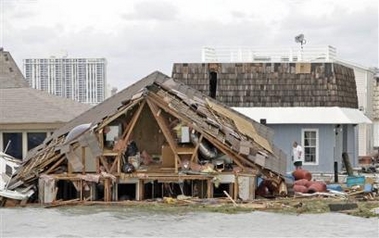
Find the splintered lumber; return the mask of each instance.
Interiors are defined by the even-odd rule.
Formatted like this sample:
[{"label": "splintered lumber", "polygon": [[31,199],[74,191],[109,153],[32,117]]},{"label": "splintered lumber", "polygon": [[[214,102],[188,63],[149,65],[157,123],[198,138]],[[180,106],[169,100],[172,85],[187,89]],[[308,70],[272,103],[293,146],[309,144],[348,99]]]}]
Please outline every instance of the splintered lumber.
[{"label": "splintered lumber", "polygon": [[127,144],[132,132],[134,127],[137,122],[140,115],[145,104],[145,101],[143,101],[141,105],[139,107],[136,113],[133,117],[130,123],[130,127],[128,124],[128,128],[125,138],[123,139],[125,144],[124,144],[126,147],[126,143]]},{"label": "splintered lumber", "polygon": [[52,166],[44,173],[48,174],[61,164],[61,163],[67,158],[63,157],[61,158]]},{"label": "splintered lumber", "polygon": [[125,113],[139,103],[144,99],[142,98],[138,98],[140,99],[137,99],[131,103],[127,105],[123,106],[122,107],[118,109],[118,112],[109,117],[105,118],[101,125],[97,128],[97,130],[101,130],[102,129],[117,118],[124,114]]},{"label": "splintered lumber", "polygon": [[233,202],[234,206],[238,206],[238,205],[230,195],[224,190],[223,189],[223,193]]},{"label": "splintered lumber", "polygon": [[74,198],[76,199],[73,199],[65,201],[57,201],[52,203],[45,206],[45,208],[51,208],[61,206],[68,205],[72,205],[77,203],[81,201],[80,200],[79,198]]}]

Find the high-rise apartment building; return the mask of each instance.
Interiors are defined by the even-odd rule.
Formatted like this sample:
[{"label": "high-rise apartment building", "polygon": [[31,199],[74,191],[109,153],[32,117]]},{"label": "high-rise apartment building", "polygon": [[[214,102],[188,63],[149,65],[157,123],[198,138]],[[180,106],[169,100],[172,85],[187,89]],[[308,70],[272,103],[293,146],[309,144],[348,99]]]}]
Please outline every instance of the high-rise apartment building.
[{"label": "high-rise apartment building", "polygon": [[97,104],[103,101],[106,97],[106,89],[107,85],[106,76],[106,58],[66,58],[68,57],[58,58],[52,57],[50,58],[28,59],[23,59],[23,68],[25,77],[31,87],[37,89],[59,96],[75,100],[84,103],[93,104]]}]

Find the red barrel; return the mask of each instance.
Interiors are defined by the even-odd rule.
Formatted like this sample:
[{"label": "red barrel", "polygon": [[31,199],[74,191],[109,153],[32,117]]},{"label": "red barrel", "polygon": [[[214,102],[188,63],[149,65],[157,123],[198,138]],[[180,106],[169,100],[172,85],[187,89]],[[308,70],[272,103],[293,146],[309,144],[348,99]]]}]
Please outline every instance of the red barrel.
[{"label": "red barrel", "polygon": [[313,183],[308,187],[308,193],[323,192],[325,192],[327,188],[326,184],[322,182],[316,181],[315,182],[311,182]]},{"label": "red barrel", "polygon": [[306,192],[308,192],[308,188],[302,185],[297,185],[295,184],[293,188],[294,192],[308,193]]},{"label": "red barrel", "polygon": [[294,185],[301,185],[307,187],[309,186],[310,181],[309,181],[306,179],[300,179],[295,181],[294,180]]},{"label": "red barrel", "polygon": [[312,179],[312,176],[310,172],[306,170],[302,169],[298,169],[294,171],[293,171],[292,175],[294,176],[295,180],[305,179],[309,181]]}]

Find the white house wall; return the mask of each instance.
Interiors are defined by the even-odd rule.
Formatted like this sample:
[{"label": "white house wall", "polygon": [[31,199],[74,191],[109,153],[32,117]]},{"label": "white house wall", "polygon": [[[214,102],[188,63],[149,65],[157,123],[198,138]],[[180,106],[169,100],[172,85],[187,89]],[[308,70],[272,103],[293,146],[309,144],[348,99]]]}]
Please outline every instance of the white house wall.
[{"label": "white house wall", "polygon": [[[354,70],[355,77],[357,88],[357,92],[359,109],[363,111],[366,116],[371,120],[373,120],[373,99],[374,79],[373,81],[374,76],[373,72],[367,70],[360,67],[351,66]],[[359,133],[358,137],[359,143],[359,148],[358,152],[360,156],[368,155],[372,149],[374,144],[373,142],[374,138],[373,127],[372,125],[359,125]]]},{"label": "white house wall", "polygon": [[359,128],[359,137],[358,135],[359,141],[359,156],[364,156],[370,154],[374,146],[374,125],[372,124],[360,124],[358,128]]},{"label": "white house wall", "polygon": [[379,148],[379,121],[374,121],[373,128],[374,137],[373,146],[377,148]]},{"label": "white house wall", "polygon": [[379,72],[377,73],[377,77],[378,78],[374,79],[373,105],[373,131],[374,139],[373,146],[378,149],[379,149]]}]

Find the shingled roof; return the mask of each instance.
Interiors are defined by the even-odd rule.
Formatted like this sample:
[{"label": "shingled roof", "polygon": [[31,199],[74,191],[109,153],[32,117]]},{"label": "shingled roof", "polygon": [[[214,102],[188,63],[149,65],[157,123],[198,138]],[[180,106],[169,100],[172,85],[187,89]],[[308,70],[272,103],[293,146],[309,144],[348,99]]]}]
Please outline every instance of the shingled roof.
[{"label": "shingled roof", "polygon": [[337,63],[331,63],[279,62],[277,63],[178,63],[173,64],[172,78],[177,81],[184,83],[206,94],[210,94],[210,81],[211,73],[213,73],[216,82],[214,92],[217,100],[231,107],[335,107],[358,108],[358,102],[356,84],[354,74],[354,70]]},{"label": "shingled roof", "polygon": [[12,88],[0,89],[0,112],[2,116],[0,118],[0,124],[40,123],[58,123],[67,122],[74,118],[79,114],[89,109],[91,106],[87,104],[79,103],[75,101],[51,95],[45,92],[30,88],[25,87],[21,88]]}]

